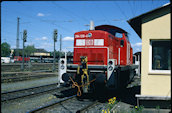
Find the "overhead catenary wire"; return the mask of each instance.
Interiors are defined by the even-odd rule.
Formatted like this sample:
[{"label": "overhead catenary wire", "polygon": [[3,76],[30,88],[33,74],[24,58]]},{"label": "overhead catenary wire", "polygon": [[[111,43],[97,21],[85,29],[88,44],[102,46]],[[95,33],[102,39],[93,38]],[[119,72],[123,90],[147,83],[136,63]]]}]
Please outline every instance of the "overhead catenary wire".
[{"label": "overhead catenary wire", "polygon": [[111,24],[107,17],[106,16],[105,14],[104,16],[104,14],[101,9],[103,9],[99,7],[101,6],[97,5],[96,4],[97,8],[98,6],[99,12],[102,16],[102,17],[106,18],[104,19],[108,24]]},{"label": "overhead catenary wire", "polygon": [[[47,35],[47,34],[43,32],[39,32],[41,31],[35,28],[37,27],[32,27],[32,31],[33,30],[41,34]],[[56,26],[58,26],[58,28],[61,28],[66,30],[67,31],[71,32],[71,30],[67,30],[67,29],[56,24],[53,24],[48,22],[49,24]],[[23,14],[24,15],[27,17],[29,17],[29,18],[41,21],[43,20],[37,19],[29,15]],[[20,11],[19,13],[21,13]],[[33,37],[33,36],[32,35],[32,37]],[[46,22],[46,23],[47,23],[47,22]]]},{"label": "overhead catenary wire", "polygon": [[52,2],[54,5],[62,9],[68,13],[69,14],[75,17],[79,18],[84,21],[87,22],[89,22],[89,20],[83,16],[82,17],[79,15],[78,15],[70,10],[67,9],[63,7],[58,4],[57,4],[54,2]]},{"label": "overhead catenary wire", "polygon": [[[29,15],[25,13],[22,13],[17,10],[17,12],[23,15],[32,19],[37,20],[41,22],[44,22],[52,25],[56,25],[55,24],[48,20],[46,22],[45,18],[44,20],[39,18],[35,18],[34,16]],[[62,28],[64,30],[69,32],[70,31],[71,33],[71,30],[68,29],[63,27],[62,26],[58,24],[58,27]],[[26,4],[25,6],[27,6]],[[21,5],[22,5],[22,4],[21,3]],[[27,8],[27,10],[28,10],[28,9]],[[58,22],[57,21],[57,23],[58,23]]]},{"label": "overhead catenary wire", "polygon": [[[34,29],[34,31],[36,31],[39,32],[39,33],[44,34],[44,32],[40,32],[40,31],[38,31],[37,29],[35,29],[35,27],[32,27],[32,29]],[[35,18],[32,17],[23,13],[22,15],[24,15],[29,18],[35,19]],[[20,27],[24,27],[21,24]],[[21,14],[22,13],[17,11],[19,13]],[[13,23],[15,23],[14,21]],[[29,25],[31,25],[30,23]],[[25,23],[26,26],[26,23]],[[32,22],[32,23],[34,23]],[[22,18],[22,17],[21,17]],[[37,20],[37,19],[36,19]],[[30,22],[31,23],[31,22]]]},{"label": "overhead catenary wire", "polygon": [[131,5],[129,1],[129,0],[128,1],[129,7],[133,16],[134,18],[135,16],[135,15]]},{"label": "overhead catenary wire", "polygon": [[136,16],[137,13],[135,12],[137,11],[136,8],[136,1],[134,0],[133,3],[134,16]]},{"label": "overhead catenary wire", "polygon": [[114,3],[113,6],[115,4],[117,6],[121,13],[123,15],[125,19],[123,20],[125,20],[129,19],[125,13],[120,7],[117,2],[112,2]]},{"label": "overhead catenary wire", "polygon": [[[79,19],[84,22],[88,23],[90,20],[89,20],[82,16],[82,17],[79,15],[78,15],[70,10],[67,9],[63,7],[58,4],[57,5],[54,1],[50,2],[55,6],[61,9],[63,9],[63,12],[64,10],[67,14],[66,13],[67,16],[71,18],[72,16],[72,20],[74,20],[77,22],[78,26],[76,26],[80,29],[82,28],[80,27],[85,25],[80,25],[82,24],[81,23],[75,20],[77,19]],[[69,15],[70,15],[71,16],[69,16]]]}]

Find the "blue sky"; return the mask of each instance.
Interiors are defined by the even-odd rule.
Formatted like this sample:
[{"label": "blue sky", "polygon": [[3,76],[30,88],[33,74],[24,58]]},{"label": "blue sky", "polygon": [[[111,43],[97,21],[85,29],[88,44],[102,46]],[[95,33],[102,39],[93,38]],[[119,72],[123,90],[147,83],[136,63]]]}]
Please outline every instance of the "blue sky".
[{"label": "blue sky", "polygon": [[[95,26],[100,25],[107,24],[116,26],[121,28],[129,32],[129,36],[133,49],[133,53],[138,52],[136,51],[141,51],[141,40],[139,37],[126,21],[130,19],[141,14],[162,6],[163,5],[170,2],[170,0],[120,0],[116,1],[7,1],[1,2],[1,43],[6,42],[10,44],[11,48],[16,48],[17,26],[17,17],[21,18],[20,19],[20,41],[19,48],[22,48],[22,33],[25,28],[27,31],[27,41],[24,45],[33,45],[37,48],[42,48],[48,51],[53,51],[53,33],[54,29],[58,29],[58,41],[56,44],[56,49],[58,52],[59,48],[59,40],[61,34],[62,36],[62,48],[64,49],[68,47],[73,47],[73,41],[74,33],[80,31],[89,29],[89,26],[90,20],[93,20]],[[72,48],[67,50],[72,51]]]}]

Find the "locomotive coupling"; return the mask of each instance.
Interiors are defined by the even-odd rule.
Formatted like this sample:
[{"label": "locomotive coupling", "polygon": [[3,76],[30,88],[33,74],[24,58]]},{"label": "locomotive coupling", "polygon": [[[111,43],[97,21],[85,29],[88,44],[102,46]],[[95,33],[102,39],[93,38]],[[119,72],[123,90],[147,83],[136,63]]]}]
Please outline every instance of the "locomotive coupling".
[{"label": "locomotive coupling", "polygon": [[84,93],[88,93],[89,87],[89,83],[88,85],[89,81],[88,68],[87,61],[87,57],[86,56],[82,56],[80,57],[81,61],[81,65],[79,67],[78,65],[77,72],[77,76],[80,76],[81,79],[80,83],[81,81],[82,88]]}]

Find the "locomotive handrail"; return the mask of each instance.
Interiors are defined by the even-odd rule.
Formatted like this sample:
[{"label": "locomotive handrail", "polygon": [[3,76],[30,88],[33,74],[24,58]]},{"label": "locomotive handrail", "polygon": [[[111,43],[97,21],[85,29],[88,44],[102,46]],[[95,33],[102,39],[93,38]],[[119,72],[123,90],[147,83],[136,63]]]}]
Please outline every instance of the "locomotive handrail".
[{"label": "locomotive handrail", "polygon": [[[102,70],[102,69],[105,70],[107,69],[107,65],[93,65],[92,64],[88,65],[88,67],[89,69]],[[67,68],[70,69],[77,69],[78,65],[79,64],[67,64]]]}]

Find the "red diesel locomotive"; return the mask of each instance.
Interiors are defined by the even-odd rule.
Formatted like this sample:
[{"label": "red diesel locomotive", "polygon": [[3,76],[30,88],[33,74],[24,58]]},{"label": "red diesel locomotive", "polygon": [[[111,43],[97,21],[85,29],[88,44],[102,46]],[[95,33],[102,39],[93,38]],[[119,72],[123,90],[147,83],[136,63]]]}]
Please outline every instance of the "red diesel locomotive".
[{"label": "red diesel locomotive", "polygon": [[101,25],[94,28],[92,26],[91,30],[85,31],[81,31],[74,34],[74,49],[73,64],[66,64],[66,59],[60,59],[59,64],[59,77],[61,78],[62,75],[62,80],[66,82],[73,83],[73,87],[77,87],[79,91],[77,95],[81,95],[81,92],[86,93],[87,93],[91,91],[101,90],[103,86],[109,89],[114,89],[116,90],[124,87],[131,81],[134,76],[134,71],[137,66],[133,65],[132,61],[133,55],[131,45],[129,41],[128,34],[126,31],[118,27],[113,26],[109,25]]}]

